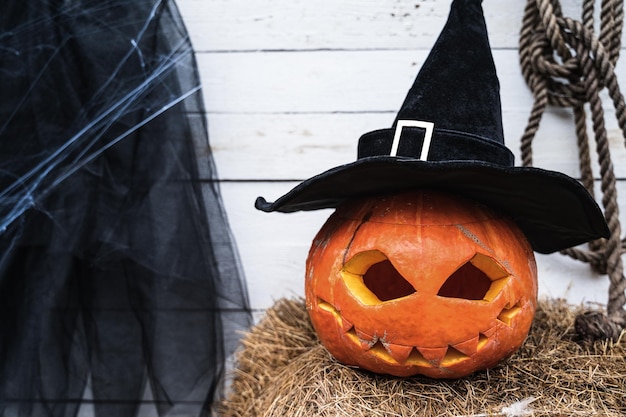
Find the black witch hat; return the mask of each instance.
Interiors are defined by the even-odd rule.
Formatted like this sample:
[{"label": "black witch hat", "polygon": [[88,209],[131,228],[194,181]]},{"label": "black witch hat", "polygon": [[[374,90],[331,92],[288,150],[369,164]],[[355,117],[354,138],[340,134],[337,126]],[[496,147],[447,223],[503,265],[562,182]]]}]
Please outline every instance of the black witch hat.
[{"label": "black witch hat", "polygon": [[549,253],[609,235],[607,224],[599,207],[587,191],[578,181],[561,173],[530,167],[515,167],[513,154],[504,144],[499,86],[480,0],[454,0],[447,22],[410,90],[391,128],[366,133],[359,140],[357,161],[334,168],[304,181],[271,204],[259,196],[255,205],[259,210],[287,212],[337,207],[345,199],[424,188],[443,190],[475,200],[509,215],[524,232],[536,252]]}]

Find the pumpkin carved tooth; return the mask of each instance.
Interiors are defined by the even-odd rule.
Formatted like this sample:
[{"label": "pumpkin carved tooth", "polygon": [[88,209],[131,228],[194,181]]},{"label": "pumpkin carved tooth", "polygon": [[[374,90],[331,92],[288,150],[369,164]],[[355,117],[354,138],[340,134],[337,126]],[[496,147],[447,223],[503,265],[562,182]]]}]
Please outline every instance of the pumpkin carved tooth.
[{"label": "pumpkin carved tooth", "polygon": [[401,364],[405,364],[407,360],[414,348],[413,346],[397,345],[397,344],[388,343],[385,347],[394,360]]},{"label": "pumpkin carved tooth", "polygon": [[512,327],[508,325],[504,322],[499,319],[496,322],[495,330],[494,334],[496,338],[500,334],[506,333],[509,328]]},{"label": "pumpkin carved tooth", "polygon": [[355,328],[355,330],[361,345],[364,350],[369,350],[375,345],[378,340],[378,336],[377,335],[371,336],[365,333],[364,333],[357,328]]},{"label": "pumpkin carved tooth", "polygon": [[341,319],[342,326],[344,333],[347,333],[354,328],[354,325],[349,321],[342,316]]},{"label": "pumpkin carved tooth", "polygon": [[464,342],[459,343],[452,346],[453,348],[467,356],[472,356],[477,352],[478,348],[479,340],[479,336],[475,337]]},{"label": "pumpkin carved tooth", "polygon": [[393,360],[388,353],[388,352],[385,346],[381,341],[379,338],[376,343],[374,345],[369,351],[389,362],[392,362]]},{"label": "pumpkin carved tooth", "polygon": [[319,298],[318,299],[318,306],[321,310],[329,312],[334,315],[338,316],[339,314],[333,305]]},{"label": "pumpkin carved tooth", "polygon": [[508,326],[511,326],[513,318],[517,315],[521,308],[518,304],[511,306],[509,302],[500,313],[497,319],[504,323]]},{"label": "pumpkin carved tooth", "polygon": [[482,334],[488,339],[492,338],[496,332],[497,330],[497,325],[495,322],[494,325],[488,329],[480,333]]},{"label": "pumpkin carved tooth", "polygon": [[446,367],[450,366],[455,363],[459,363],[465,361],[469,356],[459,351],[452,346],[449,346],[445,356],[440,365]]},{"label": "pumpkin carved tooth", "polygon": [[415,347],[425,359],[434,366],[439,366],[445,357],[448,350],[448,346],[445,347],[435,348]]}]

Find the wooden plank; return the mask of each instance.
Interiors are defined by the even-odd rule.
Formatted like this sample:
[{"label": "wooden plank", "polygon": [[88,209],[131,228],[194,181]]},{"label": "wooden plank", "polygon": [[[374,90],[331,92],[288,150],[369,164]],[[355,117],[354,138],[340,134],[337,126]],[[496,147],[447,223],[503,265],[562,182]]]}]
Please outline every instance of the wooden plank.
[{"label": "wooden plank", "polygon": [[[318,113],[296,114],[277,113],[267,114],[228,114],[216,113],[208,115],[211,146],[221,179],[231,180],[303,180],[333,167],[352,162],[356,159],[357,142],[360,135],[369,131],[390,126],[396,113]],[[570,111],[559,109],[549,109],[545,115],[533,146],[534,166],[562,172],[575,178],[579,177],[578,156],[573,118]],[[521,164],[520,149],[520,139],[525,129],[529,112],[510,110],[503,113],[506,144],[515,155],[517,164]],[[615,172],[618,177],[626,179],[626,148],[613,116],[609,114],[607,119]],[[595,156],[593,166],[597,178],[599,171]]]},{"label": "wooden plank", "polygon": [[[419,69],[427,55],[427,51],[321,51],[315,52],[238,53],[234,54],[204,54],[197,58],[201,72],[206,109],[210,113],[264,114],[273,113],[353,113],[358,112],[375,113],[386,112],[395,114],[402,103]],[[516,51],[497,51],[494,55],[501,87],[503,113],[521,113],[525,119],[529,113],[533,102],[532,94],[522,78]],[[626,85],[626,73],[621,62],[617,72],[619,85]],[[604,92],[604,106],[610,119],[615,119],[611,114],[613,105]],[[559,118],[569,118],[571,114],[566,111],[559,111]]]},{"label": "wooden plank", "polygon": [[[440,32],[447,18],[450,2],[438,0],[418,0],[402,2],[395,0],[318,0],[314,1],[298,0],[178,0],[178,4],[197,51],[243,51],[278,50],[354,49],[429,49]],[[516,49],[526,1],[484,0],[483,6],[492,47],[498,49]],[[571,0],[562,3],[564,15],[578,20],[582,9],[582,0]]]},{"label": "wooden plank", "polygon": [[[267,113],[396,112],[401,105],[429,51],[378,51],[337,51],[204,54],[197,56],[201,71],[207,111],[211,113]],[[505,110],[518,109],[531,109],[532,96],[521,75],[517,52],[512,49],[493,53],[501,86],[502,105]]]},{"label": "wooden plank", "polygon": [[[221,184],[224,203],[239,250],[247,280],[252,307],[256,309],[265,309],[272,305],[273,301],[281,297],[304,296],[304,265],[311,241],[332,210],[325,210],[287,214],[277,213],[263,213],[253,207],[254,200],[260,195],[281,195],[293,187],[296,183],[257,183],[236,182]],[[540,296],[563,297],[573,303],[586,302],[606,303],[608,292],[608,277],[591,272],[589,266],[558,254],[544,255],[537,254],[537,259],[540,281]],[[622,183],[619,189],[620,205],[626,204],[626,184]],[[626,213],[622,212],[621,218],[622,224],[626,224]]]}]

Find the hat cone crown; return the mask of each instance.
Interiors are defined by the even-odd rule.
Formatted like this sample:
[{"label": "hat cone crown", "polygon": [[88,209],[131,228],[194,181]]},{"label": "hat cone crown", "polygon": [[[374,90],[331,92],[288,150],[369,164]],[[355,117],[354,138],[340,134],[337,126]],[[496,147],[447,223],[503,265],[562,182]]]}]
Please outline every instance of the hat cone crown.
[{"label": "hat cone crown", "polygon": [[421,120],[433,122],[436,128],[466,133],[504,144],[499,84],[488,38],[486,25],[480,0],[455,0],[452,4],[447,22],[416,78],[394,122],[394,128],[399,120]]}]

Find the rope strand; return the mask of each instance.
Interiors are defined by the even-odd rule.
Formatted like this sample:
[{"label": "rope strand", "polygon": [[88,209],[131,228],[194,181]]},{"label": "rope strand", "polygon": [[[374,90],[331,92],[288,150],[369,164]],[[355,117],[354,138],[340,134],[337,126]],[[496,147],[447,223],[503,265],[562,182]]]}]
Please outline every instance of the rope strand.
[{"label": "rope strand", "polygon": [[[532,166],[532,143],[538,130],[544,112],[548,105],[572,108],[574,113],[581,181],[589,192],[594,195],[594,178],[591,166],[590,139],[588,135],[586,108],[589,108],[596,154],[598,159],[604,214],[611,233],[609,238],[590,242],[588,249],[570,248],[560,252],[575,259],[589,263],[595,271],[607,274],[610,282],[607,308],[608,318],[599,319],[598,315],[586,314],[579,317],[576,327],[582,333],[596,337],[615,338],[626,325],[626,284],[622,255],[626,252],[625,241],[621,239],[621,229],[617,199],[617,182],[614,171],[600,92],[606,88],[615,109],[615,114],[626,144],[626,105],[618,84],[615,69],[621,46],[621,37],[624,20],[624,0],[601,0],[599,36],[594,33],[594,0],[583,0],[580,22],[562,15],[559,0],[528,0],[525,10],[520,33],[519,50],[522,74],[534,97],[534,102],[521,143],[522,165]],[[597,320],[609,320],[612,324],[608,326],[601,326]],[[590,331],[589,328],[608,328],[605,332]]]}]

